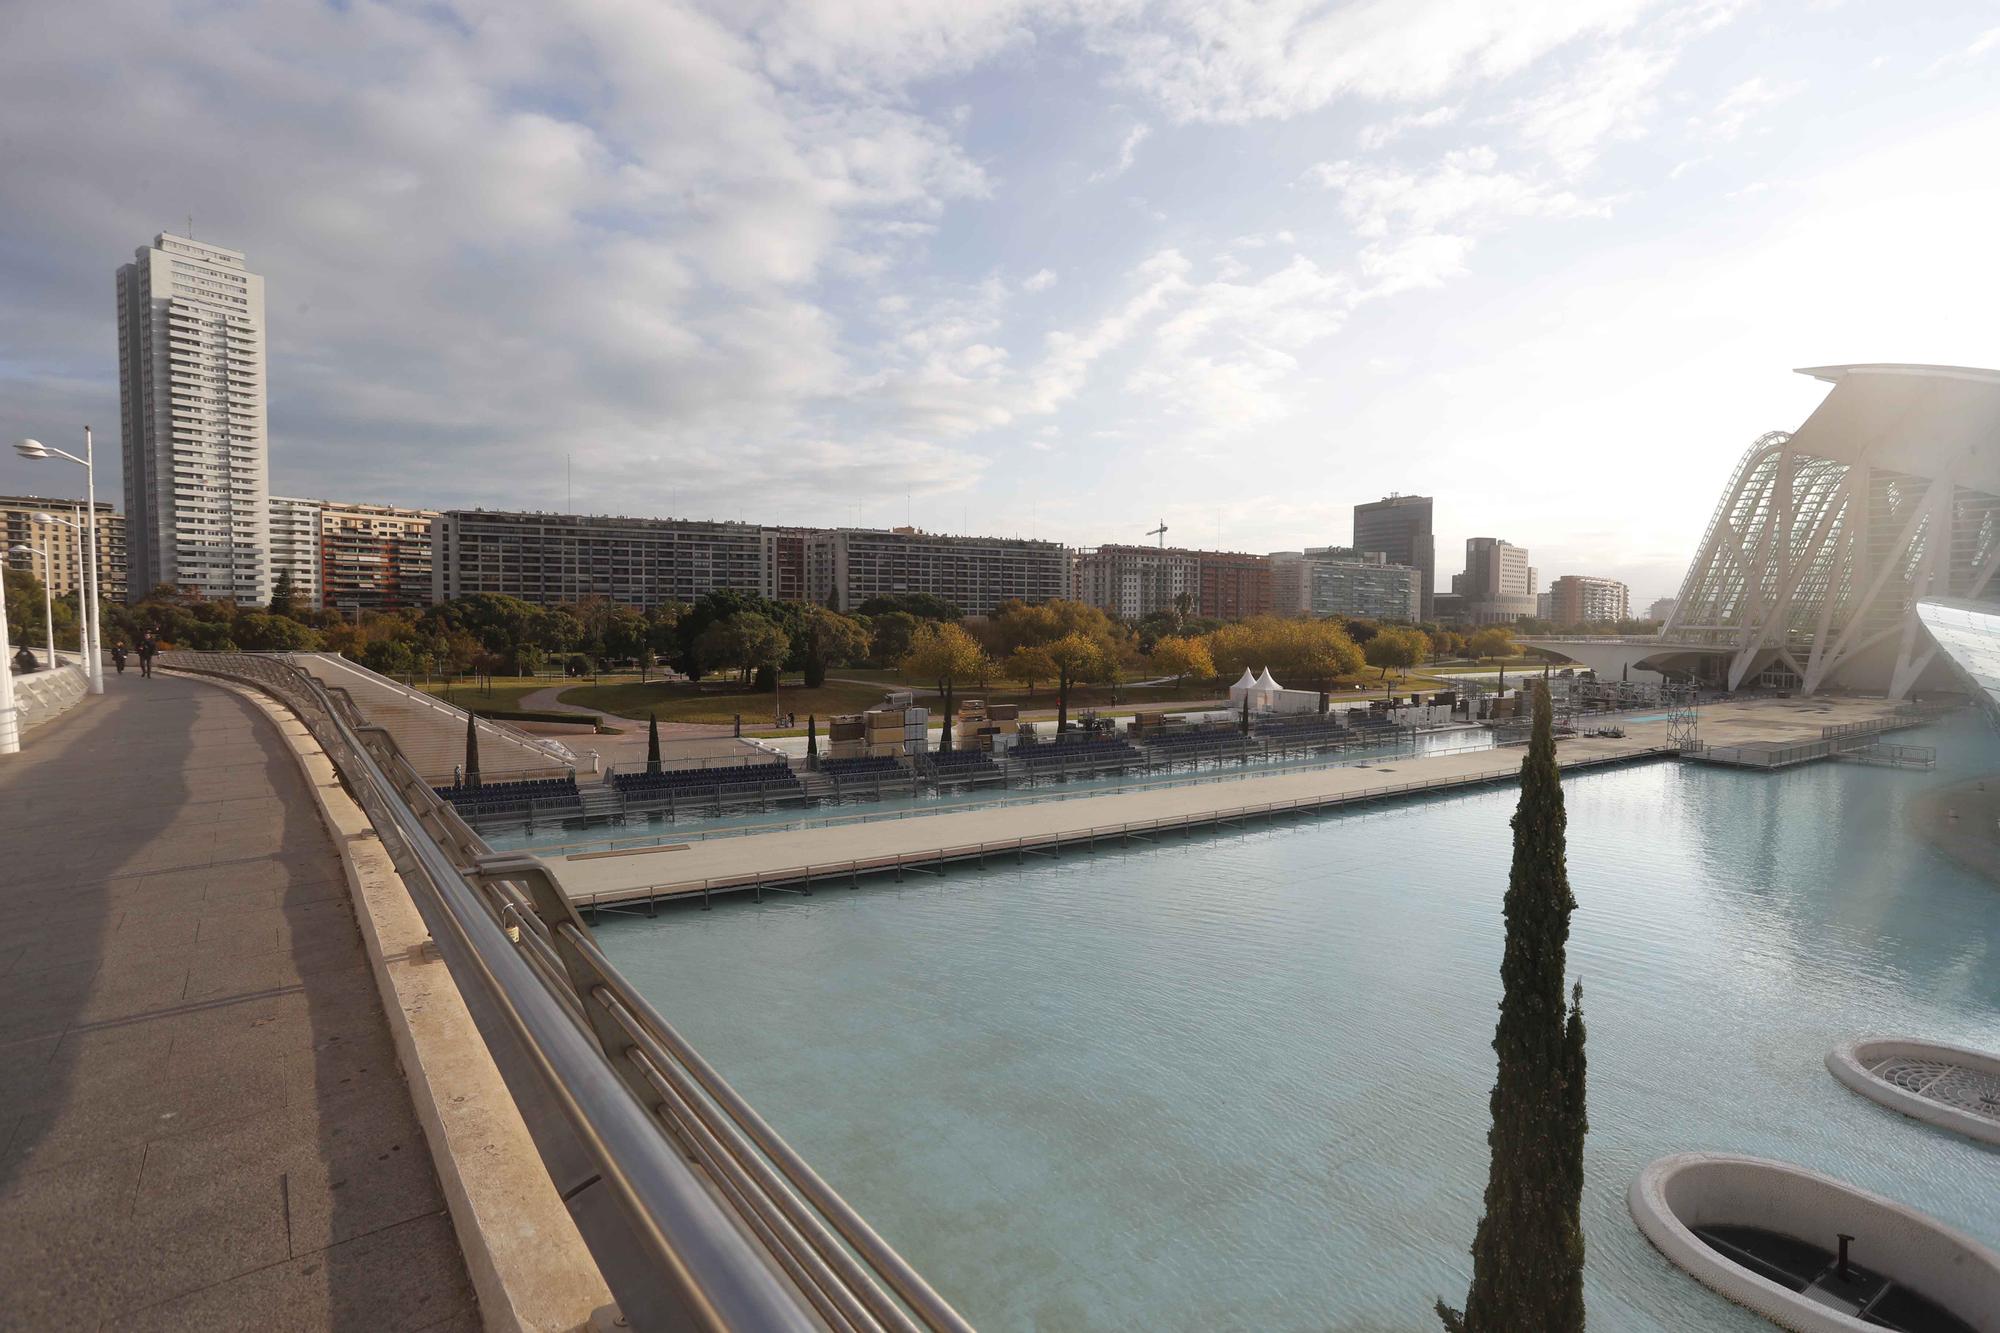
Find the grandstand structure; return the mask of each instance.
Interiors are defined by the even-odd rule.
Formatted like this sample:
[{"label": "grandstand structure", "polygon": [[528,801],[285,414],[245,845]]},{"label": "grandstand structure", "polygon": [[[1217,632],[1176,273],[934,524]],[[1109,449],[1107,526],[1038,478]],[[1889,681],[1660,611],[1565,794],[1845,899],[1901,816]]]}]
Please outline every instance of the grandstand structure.
[{"label": "grandstand structure", "polygon": [[1954,679],[1916,612],[1925,597],[1990,602],[2000,561],[2000,371],[1927,365],[1862,364],[1802,370],[1833,388],[1797,431],[1764,434],[1751,446],[1732,475],[1684,579],[1674,612],[1658,636],[1527,639],[1528,644],[1594,669],[1602,677],[1661,676],[1735,689],[1756,685],[1808,694],[1836,688],[1903,698],[1915,690],[1952,686]]}]

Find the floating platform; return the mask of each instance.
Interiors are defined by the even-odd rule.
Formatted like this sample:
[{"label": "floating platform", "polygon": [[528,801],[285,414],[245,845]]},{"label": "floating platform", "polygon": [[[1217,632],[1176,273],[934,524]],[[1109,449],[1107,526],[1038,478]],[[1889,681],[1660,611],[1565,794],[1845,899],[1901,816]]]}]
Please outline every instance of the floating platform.
[{"label": "floating platform", "polygon": [[2000,1146],[2000,1056],[1955,1046],[1908,1038],[1870,1037],[1842,1043],[1825,1056],[1828,1070],[1851,1089],[1906,1116]]}]

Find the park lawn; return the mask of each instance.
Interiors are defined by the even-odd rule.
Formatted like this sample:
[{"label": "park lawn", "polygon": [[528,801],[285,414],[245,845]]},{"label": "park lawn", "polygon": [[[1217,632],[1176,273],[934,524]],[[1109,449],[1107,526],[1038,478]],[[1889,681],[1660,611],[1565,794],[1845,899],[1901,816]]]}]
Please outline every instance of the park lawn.
[{"label": "park lawn", "polygon": [[489,688],[483,680],[469,677],[450,682],[435,680],[428,683],[418,682],[415,688],[462,707],[481,709],[521,710],[524,697],[558,682],[534,678],[494,677]]},{"label": "park lawn", "polygon": [[775,700],[771,691],[732,690],[725,693],[703,693],[695,684],[685,682],[641,684],[635,680],[617,684],[582,685],[569,688],[559,697],[563,703],[598,710],[643,722],[650,713],[661,721],[727,723],[740,714],[746,726],[765,726],[777,707],[803,717],[860,712],[879,703],[886,687],[870,684],[845,684],[831,681],[817,690],[787,684]]}]

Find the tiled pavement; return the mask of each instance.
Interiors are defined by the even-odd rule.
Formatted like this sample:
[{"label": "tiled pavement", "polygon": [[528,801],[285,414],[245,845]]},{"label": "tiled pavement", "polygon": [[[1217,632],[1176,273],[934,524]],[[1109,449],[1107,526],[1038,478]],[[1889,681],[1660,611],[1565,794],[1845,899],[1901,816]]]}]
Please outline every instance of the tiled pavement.
[{"label": "tiled pavement", "polygon": [[106,694],[29,733],[21,754],[0,758],[0,1329],[475,1330],[475,1302],[398,1066],[337,860],[294,759],[271,724],[242,698],[204,683],[132,674],[108,680]]}]

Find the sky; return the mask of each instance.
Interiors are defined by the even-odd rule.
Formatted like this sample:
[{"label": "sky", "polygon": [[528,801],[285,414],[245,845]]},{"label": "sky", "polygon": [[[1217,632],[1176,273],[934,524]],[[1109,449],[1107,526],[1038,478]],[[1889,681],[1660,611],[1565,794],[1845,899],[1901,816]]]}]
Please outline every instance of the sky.
[{"label": "sky", "polygon": [[[2000,2],[1752,0],[824,0],[535,0],[420,4],[68,0],[0,12],[0,432],[75,448],[89,422],[108,460],[98,494],[118,495],[114,271],[164,229],[239,249],[266,279],[273,492],[375,502],[666,515],[1133,542],[1164,521],[1169,543],[1262,552],[1350,541],[1352,505],[1397,491],[1435,496],[1440,588],[1475,535],[1527,545],[1544,583],[1567,572],[1625,578],[1638,606],[1674,591],[1735,461],[1762,431],[1796,427],[1826,392],[1794,367],[1879,361],[1999,366]],[[0,491],[74,494],[77,471],[7,454]]]}]

